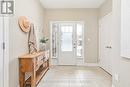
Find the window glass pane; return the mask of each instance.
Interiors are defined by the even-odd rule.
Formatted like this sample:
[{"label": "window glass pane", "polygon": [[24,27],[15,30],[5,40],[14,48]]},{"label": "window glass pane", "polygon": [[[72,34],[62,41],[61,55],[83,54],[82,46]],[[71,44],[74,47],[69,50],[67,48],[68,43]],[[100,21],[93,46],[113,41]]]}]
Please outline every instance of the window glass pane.
[{"label": "window glass pane", "polygon": [[57,57],[58,52],[57,41],[57,37],[58,33],[57,35],[58,31],[57,33],[58,28],[58,24],[53,24],[52,29],[52,57]]},{"label": "window glass pane", "polygon": [[72,49],[73,46],[72,45],[72,41],[73,37],[72,39],[73,31],[73,27],[71,26],[61,26],[61,50],[64,51],[72,51],[73,47]]},{"label": "window glass pane", "polygon": [[77,55],[78,57],[82,57],[83,49],[83,30],[82,32],[83,28],[82,24],[77,24]]}]

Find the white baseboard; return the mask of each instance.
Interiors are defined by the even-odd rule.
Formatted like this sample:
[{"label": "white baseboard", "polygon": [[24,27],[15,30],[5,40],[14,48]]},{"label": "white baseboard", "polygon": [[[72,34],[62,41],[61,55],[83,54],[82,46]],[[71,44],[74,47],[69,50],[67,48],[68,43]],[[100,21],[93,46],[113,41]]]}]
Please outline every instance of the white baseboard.
[{"label": "white baseboard", "polygon": [[52,66],[57,65],[58,65],[58,59],[57,58],[53,58],[52,60],[51,58],[51,65],[54,65]]},{"label": "white baseboard", "polygon": [[76,65],[79,66],[96,66],[96,67],[100,65],[97,63],[83,63],[85,64]]},{"label": "white baseboard", "polygon": [[[79,66],[99,66],[99,64],[97,63],[83,63],[83,60],[77,60],[76,65]],[[58,65],[58,59],[52,59],[51,61],[51,65]]]}]

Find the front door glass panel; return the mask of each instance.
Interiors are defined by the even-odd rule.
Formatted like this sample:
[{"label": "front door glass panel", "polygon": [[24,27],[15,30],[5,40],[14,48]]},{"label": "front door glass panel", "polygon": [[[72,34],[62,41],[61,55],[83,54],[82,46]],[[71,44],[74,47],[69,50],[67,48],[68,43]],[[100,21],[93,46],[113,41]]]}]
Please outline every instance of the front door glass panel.
[{"label": "front door glass panel", "polygon": [[73,26],[69,26],[65,25],[63,26],[61,26],[61,51],[72,51],[73,49]]}]

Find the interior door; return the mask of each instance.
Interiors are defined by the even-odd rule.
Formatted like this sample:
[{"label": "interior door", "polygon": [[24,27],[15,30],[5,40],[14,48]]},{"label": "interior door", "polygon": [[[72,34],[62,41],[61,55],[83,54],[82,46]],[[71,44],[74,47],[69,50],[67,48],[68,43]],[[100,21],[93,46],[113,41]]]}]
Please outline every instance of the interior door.
[{"label": "interior door", "polygon": [[100,20],[100,35],[99,33],[100,37],[100,66],[104,69],[111,74],[112,74],[112,60],[111,62],[112,56],[111,57],[112,54],[112,42],[111,44],[112,37],[111,39],[112,34],[111,36],[112,30],[112,26],[111,28],[112,22],[112,18],[111,20],[112,15],[110,14],[107,15]]},{"label": "interior door", "polygon": [[3,32],[4,34],[3,29],[3,19],[4,18],[0,17],[0,87],[3,87],[3,75],[4,77],[3,73],[4,69],[3,68]]},{"label": "interior door", "polygon": [[59,28],[60,30],[60,48],[59,52],[60,50],[59,55],[59,65],[75,65],[76,63],[76,57],[74,56],[75,54],[74,55],[75,52],[76,44],[74,40],[75,40],[75,34],[74,36],[75,32],[75,28],[73,23],[61,23]]}]

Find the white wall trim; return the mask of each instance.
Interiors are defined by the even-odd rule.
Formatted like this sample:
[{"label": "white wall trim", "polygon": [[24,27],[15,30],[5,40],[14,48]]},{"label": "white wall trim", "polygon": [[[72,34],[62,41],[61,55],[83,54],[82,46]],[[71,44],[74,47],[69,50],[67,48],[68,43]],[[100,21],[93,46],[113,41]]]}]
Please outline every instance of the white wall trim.
[{"label": "white wall trim", "polygon": [[94,66],[99,67],[99,64],[97,63],[83,63],[85,64],[76,65],[79,66]]}]

